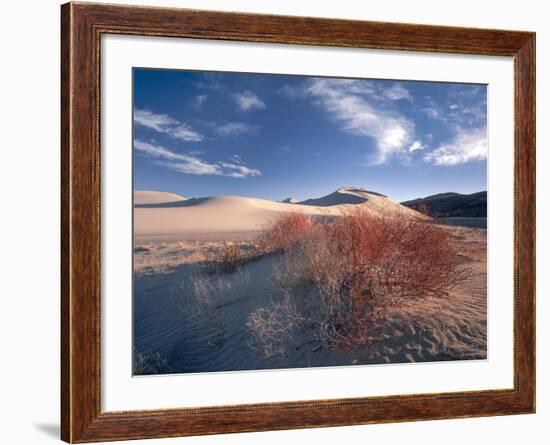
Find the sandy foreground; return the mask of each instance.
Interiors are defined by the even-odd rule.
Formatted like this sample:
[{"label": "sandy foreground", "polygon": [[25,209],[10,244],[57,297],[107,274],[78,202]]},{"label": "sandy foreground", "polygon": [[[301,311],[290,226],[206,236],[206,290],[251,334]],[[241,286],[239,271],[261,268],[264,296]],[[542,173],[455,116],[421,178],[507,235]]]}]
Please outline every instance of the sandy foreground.
[{"label": "sandy foreground", "polygon": [[[269,255],[241,266],[238,271],[221,277],[205,275],[203,264],[210,254],[229,242],[239,244],[244,250],[252,244],[257,231],[289,209],[313,215],[334,215],[354,205],[346,203],[324,206],[287,204],[242,197],[221,197],[197,201],[181,200],[135,208],[134,285],[134,308],[135,370],[136,374],[202,372],[367,364],[479,359],[487,358],[486,257],[486,229],[444,226],[452,235],[458,251],[471,271],[471,276],[445,296],[417,301],[395,310],[385,325],[376,334],[376,340],[371,346],[342,351],[319,348],[305,341],[284,357],[266,357],[251,347],[252,337],[246,326],[248,316],[258,308],[268,304],[269,295],[274,293],[272,275],[281,260],[277,255]],[[206,285],[219,290],[219,298],[213,310],[205,312],[196,306],[196,277],[206,277]],[[363,204],[374,212],[397,215],[408,214],[408,209],[384,197],[369,194]]]}]

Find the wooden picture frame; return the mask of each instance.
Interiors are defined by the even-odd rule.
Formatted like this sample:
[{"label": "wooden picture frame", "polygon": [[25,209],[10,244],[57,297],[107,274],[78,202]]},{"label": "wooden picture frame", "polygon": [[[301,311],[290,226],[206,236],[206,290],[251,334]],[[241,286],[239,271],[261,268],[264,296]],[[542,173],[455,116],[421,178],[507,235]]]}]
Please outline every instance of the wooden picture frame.
[{"label": "wooden picture frame", "polygon": [[[61,437],[70,443],[315,427],[528,413],[535,412],[535,33],[311,18],[83,3],[68,3],[61,7],[61,98],[62,198],[61,352]],[[324,400],[198,408],[119,412],[102,412],[100,401],[100,304],[100,112],[100,39],[103,34],[118,34],[244,41],[486,55],[512,56],[514,60],[515,91],[514,342],[514,389]]]}]

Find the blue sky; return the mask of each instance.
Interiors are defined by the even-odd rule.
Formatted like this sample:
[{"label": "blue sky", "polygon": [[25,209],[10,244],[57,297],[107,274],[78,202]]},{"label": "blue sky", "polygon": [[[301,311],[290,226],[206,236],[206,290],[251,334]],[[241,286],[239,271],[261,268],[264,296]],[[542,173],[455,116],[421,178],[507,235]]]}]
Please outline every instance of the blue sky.
[{"label": "blue sky", "polygon": [[468,193],[486,190],[487,124],[487,94],[485,85],[358,79],[140,69],[134,69],[134,189],[166,191],[192,197],[219,195],[241,195],[277,200],[294,197],[300,200],[325,195],[343,186],[362,187],[385,194],[398,201],[449,191]]}]

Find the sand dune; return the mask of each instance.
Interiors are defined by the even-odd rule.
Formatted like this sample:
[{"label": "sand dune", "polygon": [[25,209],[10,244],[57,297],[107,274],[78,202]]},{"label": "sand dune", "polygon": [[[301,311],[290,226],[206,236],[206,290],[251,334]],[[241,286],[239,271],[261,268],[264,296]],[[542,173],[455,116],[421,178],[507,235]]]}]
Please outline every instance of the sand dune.
[{"label": "sand dune", "polygon": [[156,191],[134,191],[134,205],[155,204],[182,201],[186,199],[185,197],[172,193]]},{"label": "sand dune", "polygon": [[228,196],[186,199],[177,195],[157,192],[135,192],[142,194],[134,209],[134,233],[137,238],[164,239],[193,239],[210,236],[219,238],[229,234],[240,234],[257,232],[283,215],[293,212],[298,212],[314,216],[337,216],[358,206],[379,215],[404,216],[413,216],[422,217],[419,213],[401,205],[382,195],[360,189],[342,188],[324,197],[295,204],[238,196]]},{"label": "sand dune", "polygon": [[366,202],[374,196],[388,198],[384,195],[361,188],[342,187],[331,194],[318,198],[309,199],[298,203],[300,204],[326,207],[344,204],[361,204]]}]

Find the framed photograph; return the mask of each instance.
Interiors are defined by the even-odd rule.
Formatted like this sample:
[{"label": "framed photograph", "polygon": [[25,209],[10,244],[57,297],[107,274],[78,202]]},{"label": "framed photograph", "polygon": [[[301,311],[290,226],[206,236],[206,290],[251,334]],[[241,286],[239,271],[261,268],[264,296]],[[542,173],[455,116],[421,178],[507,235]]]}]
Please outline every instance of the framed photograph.
[{"label": "framed photograph", "polygon": [[62,179],[62,439],[71,443],[466,417],[533,413],[535,409],[535,33],[523,32],[67,2],[62,8]]}]

